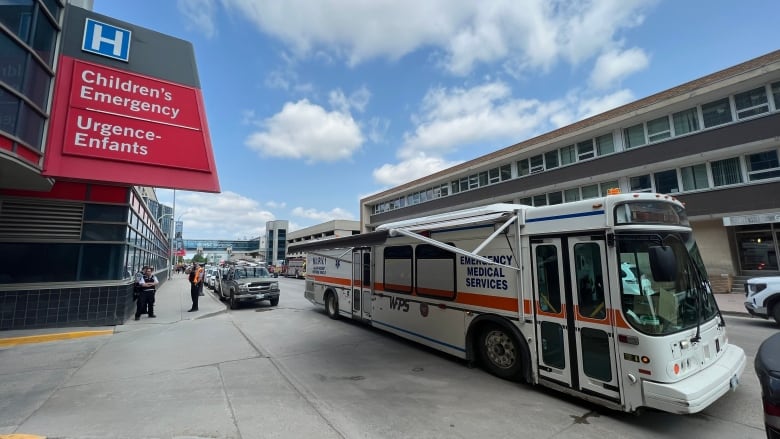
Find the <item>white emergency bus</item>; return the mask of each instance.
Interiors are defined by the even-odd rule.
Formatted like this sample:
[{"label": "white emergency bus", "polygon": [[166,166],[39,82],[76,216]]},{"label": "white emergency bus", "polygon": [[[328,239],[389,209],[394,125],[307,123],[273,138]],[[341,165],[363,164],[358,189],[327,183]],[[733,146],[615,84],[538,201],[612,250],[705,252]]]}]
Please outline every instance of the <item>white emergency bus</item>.
[{"label": "white emergency bus", "polygon": [[615,409],[633,411],[645,407],[676,413],[700,412],[737,385],[746,363],[744,350],[729,343],[724,322],[714,297],[682,203],[667,195],[634,192],[544,207],[498,204],[384,224],[371,233],[291,246],[295,251],[307,251],[305,298],[324,307],[329,317],[354,319],[477,364],[499,377],[550,387]]}]

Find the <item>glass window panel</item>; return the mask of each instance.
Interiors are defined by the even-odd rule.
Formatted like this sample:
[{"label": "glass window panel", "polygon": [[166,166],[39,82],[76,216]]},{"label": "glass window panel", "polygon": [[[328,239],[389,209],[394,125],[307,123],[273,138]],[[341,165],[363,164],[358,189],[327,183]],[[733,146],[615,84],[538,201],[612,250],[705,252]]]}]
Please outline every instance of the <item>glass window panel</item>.
[{"label": "glass window panel", "polygon": [[15,135],[18,113],[19,113],[20,99],[1,88],[0,89],[0,129],[12,135]]},{"label": "glass window panel", "polygon": [[79,280],[86,281],[109,280],[119,280],[125,277],[124,245],[89,244],[83,246],[83,253]]},{"label": "glass window panel", "polygon": [[531,206],[533,205],[533,201],[531,197],[523,197],[525,198],[521,198],[519,203],[523,205]]},{"label": "glass window panel", "polygon": [[564,197],[566,202],[569,202],[576,201],[580,200],[580,193],[579,188],[572,188],[574,189],[569,189],[564,191]]},{"label": "glass window panel", "polygon": [[441,196],[444,197],[449,195],[448,191],[448,187],[446,184],[441,186]]},{"label": "glass window panel", "polygon": [[677,178],[676,170],[667,170],[669,171],[658,172],[654,174],[655,184],[655,188],[656,192],[664,194],[676,193],[679,192],[679,188]]},{"label": "glass window panel", "polygon": [[699,164],[697,165],[681,168],[681,174],[683,185],[683,190],[687,191],[708,188],[709,186],[706,168],[705,164]]},{"label": "glass window panel", "polygon": [[459,180],[453,180],[451,183],[452,193],[455,194],[459,193],[460,191],[460,187]]},{"label": "glass window panel", "polygon": [[563,203],[563,196],[562,192],[558,191],[559,192],[552,192],[548,194],[547,193],[548,198],[548,202],[550,205],[554,205]]},{"label": "glass window panel", "polygon": [[554,150],[546,153],[544,155],[546,169],[553,169],[558,167],[559,165],[558,150]]},{"label": "glass window panel", "polygon": [[624,139],[626,148],[631,148],[643,145],[646,143],[644,129],[644,124],[639,124],[634,126],[624,129]]},{"label": "glass window panel", "polygon": [[730,159],[722,160],[711,163],[711,167],[713,176],[713,182],[715,187],[725,185],[741,183],[742,181],[742,177],[738,158],[732,158]]},{"label": "glass window panel", "polygon": [[511,167],[509,164],[502,166],[500,168],[501,177],[501,181],[503,181],[508,180],[512,178],[511,169]]},{"label": "glass window panel", "polygon": [[529,175],[530,171],[530,165],[528,159],[524,159],[517,162],[519,176],[522,176]]},{"label": "glass window panel", "polygon": [[778,161],[778,155],[776,149],[755,154],[748,155],[748,169],[749,179],[752,181],[773,178],[780,176],[780,164]]},{"label": "glass window panel", "polygon": [[618,181],[608,181],[610,182],[601,183],[600,186],[601,189],[600,194],[603,196],[609,195],[608,194],[609,189],[619,189],[619,185]]},{"label": "glass window panel", "polygon": [[780,82],[776,82],[771,85],[771,86],[773,97],[775,108],[775,110],[780,110]]},{"label": "glass window panel", "polygon": [[478,186],[484,186],[488,185],[488,180],[489,182],[487,170],[478,174],[479,183]]},{"label": "glass window panel", "polygon": [[599,156],[609,154],[615,151],[614,145],[614,141],[612,133],[603,135],[595,139],[597,149],[597,153]]},{"label": "glass window panel", "polygon": [[0,79],[8,85],[18,91],[22,92],[22,82],[24,77],[27,55],[24,49],[18,45],[11,39],[3,36],[0,40]]},{"label": "glass window panel", "polygon": [[533,197],[533,205],[536,206],[542,206],[547,205],[546,194],[541,194],[543,195],[537,195]]},{"label": "glass window panel", "polygon": [[489,183],[492,183],[490,184],[496,183],[500,181],[499,169],[497,168],[493,168],[488,171]]},{"label": "glass window panel", "polygon": [[762,86],[749,91],[737,94],[734,97],[735,105],[737,113],[737,117],[740,119],[768,112],[769,108],[765,87]]},{"label": "glass window panel", "polygon": [[714,102],[702,105],[702,114],[705,128],[716,126],[731,122],[733,121],[728,97]]},{"label": "glass window panel", "polygon": [[118,206],[94,204],[86,204],[84,214],[84,219],[88,221],[101,221],[126,222],[128,209],[124,206]]},{"label": "glass window panel", "polygon": [[663,116],[663,117],[652,120],[647,123],[648,140],[651,142],[658,141],[667,138],[671,137],[671,130],[668,116]]},{"label": "glass window panel", "polygon": [[581,188],[582,192],[582,199],[596,198],[600,195],[599,188],[599,184],[595,184],[593,185],[584,186]]},{"label": "glass window panel", "polygon": [[24,82],[23,93],[44,112],[46,110],[50,82],[52,78],[49,73],[38,62],[31,59],[29,64],[29,68],[26,73],[26,78]]},{"label": "glass window panel", "polygon": [[42,137],[44,121],[44,118],[40,115],[27,104],[23,102],[21,105],[21,110],[19,118],[19,122],[17,128],[17,134],[21,139],[34,148],[40,150],[42,149]]},{"label": "glass window panel", "polygon": [[535,173],[540,172],[544,170],[544,160],[543,155],[538,155],[530,158],[530,171],[531,173]]},{"label": "glass window panel", "polygon": [[55,19],[59,17],[59,15],[61,8],[57,1],[55,0],[43,0],[44,4]]},{"label": "glass window panel", "polygon": [[593,145],[593,139],[589,139],[582,142],[577,143],[578,160],[584,160],[592,158],[595,156]]},{"label": "glass window panel", "polygon": [[634,192],[652,191],[651,179],[649,174],[645,175],[637,176],[630,178],[630,191]]},{"label": "glass window panel", "polygon": [[696,108],[692,108],[690,109],[673,114],[674,131],[676,136],[682,135],[687,133],[694,132],[699,130],[699,126],[698,113]]},{"label": "glass window panel", "polygon": [[570,145],[560,149],[560,161],[561,165],[565,165],[573,163],[576,161],[575,147],[574,145]]},{"label": "glass window panel", "polygon": [[79,259],[81,244],[33,243],[3,243],[0,253],[0,283],[32,283],[55,282],[68,282],[77,281],[76,276]]},{"label": "glass window panel", "polygon": [[479,181],[478,174],[472,174],[474,175],[469,176],[469,189],[475,189],[479,187]]},{"label": "glass window panel", "polygon": [[56,38],[57,32],[54,26],[44,14],[37,14],[37,20],[35,30],[35,34],[33,39],[32,46],[36,53],[51,67],[53,63],[54,53],[54,45]]},{"label": "glass window panel", "polygon": [[0,20],[8,29],[25,42],[29,42],[29,36],[31,20],[33,8],[33,0],[23,0],[14,2],[14,4],[3,5],[0,9]]}]

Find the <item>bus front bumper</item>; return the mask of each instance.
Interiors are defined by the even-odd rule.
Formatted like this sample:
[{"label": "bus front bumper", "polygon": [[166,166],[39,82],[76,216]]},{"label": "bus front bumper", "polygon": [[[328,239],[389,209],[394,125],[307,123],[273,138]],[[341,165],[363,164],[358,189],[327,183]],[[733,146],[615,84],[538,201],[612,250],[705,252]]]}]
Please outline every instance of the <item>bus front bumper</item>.
[{"label": "bus front bumper", "polygon": [[689,377],[674,383],[660,383],[648,381],[642,381],[645,406],[668,412],[682,414],[690,414],[699,412],[703,410],[729,391],[736,388],[746,364],[745,352],[740,347],[727,343],[725,350],[720,358],[708,367]]}]

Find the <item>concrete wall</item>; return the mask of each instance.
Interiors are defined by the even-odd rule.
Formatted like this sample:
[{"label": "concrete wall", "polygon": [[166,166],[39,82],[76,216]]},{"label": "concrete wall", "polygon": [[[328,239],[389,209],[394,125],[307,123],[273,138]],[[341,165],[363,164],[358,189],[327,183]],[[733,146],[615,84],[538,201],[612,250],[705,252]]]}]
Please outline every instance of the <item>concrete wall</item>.
[{"label": "concrete wall", "polygon": [[730,250],[727,229],[723,224],[721,219],[712,219],[714,220],[698,221],[693,224],[694,235],[697,241],[700,253],[707,269],[714,292],[719,293],[730,292],[734,275],[737,273],[737,269],[734,265]]}]

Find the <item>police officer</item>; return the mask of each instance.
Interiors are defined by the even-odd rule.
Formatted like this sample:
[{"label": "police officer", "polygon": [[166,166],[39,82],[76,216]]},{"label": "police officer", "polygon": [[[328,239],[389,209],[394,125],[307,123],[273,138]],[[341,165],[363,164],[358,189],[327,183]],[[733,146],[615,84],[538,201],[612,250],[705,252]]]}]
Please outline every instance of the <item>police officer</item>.
[{"label": "police officer", "polygon": [[138,279],[138,285],[141,291],[137,301],[137,307],[134,319],[139,321],[141,314],[148,312],[148,318],[155,318],[156,316],[153,309],[155,298],[156,287],[159,283],[158,279],[152,273],[152,267],[146,265],[144,268],[143,276]]}]

